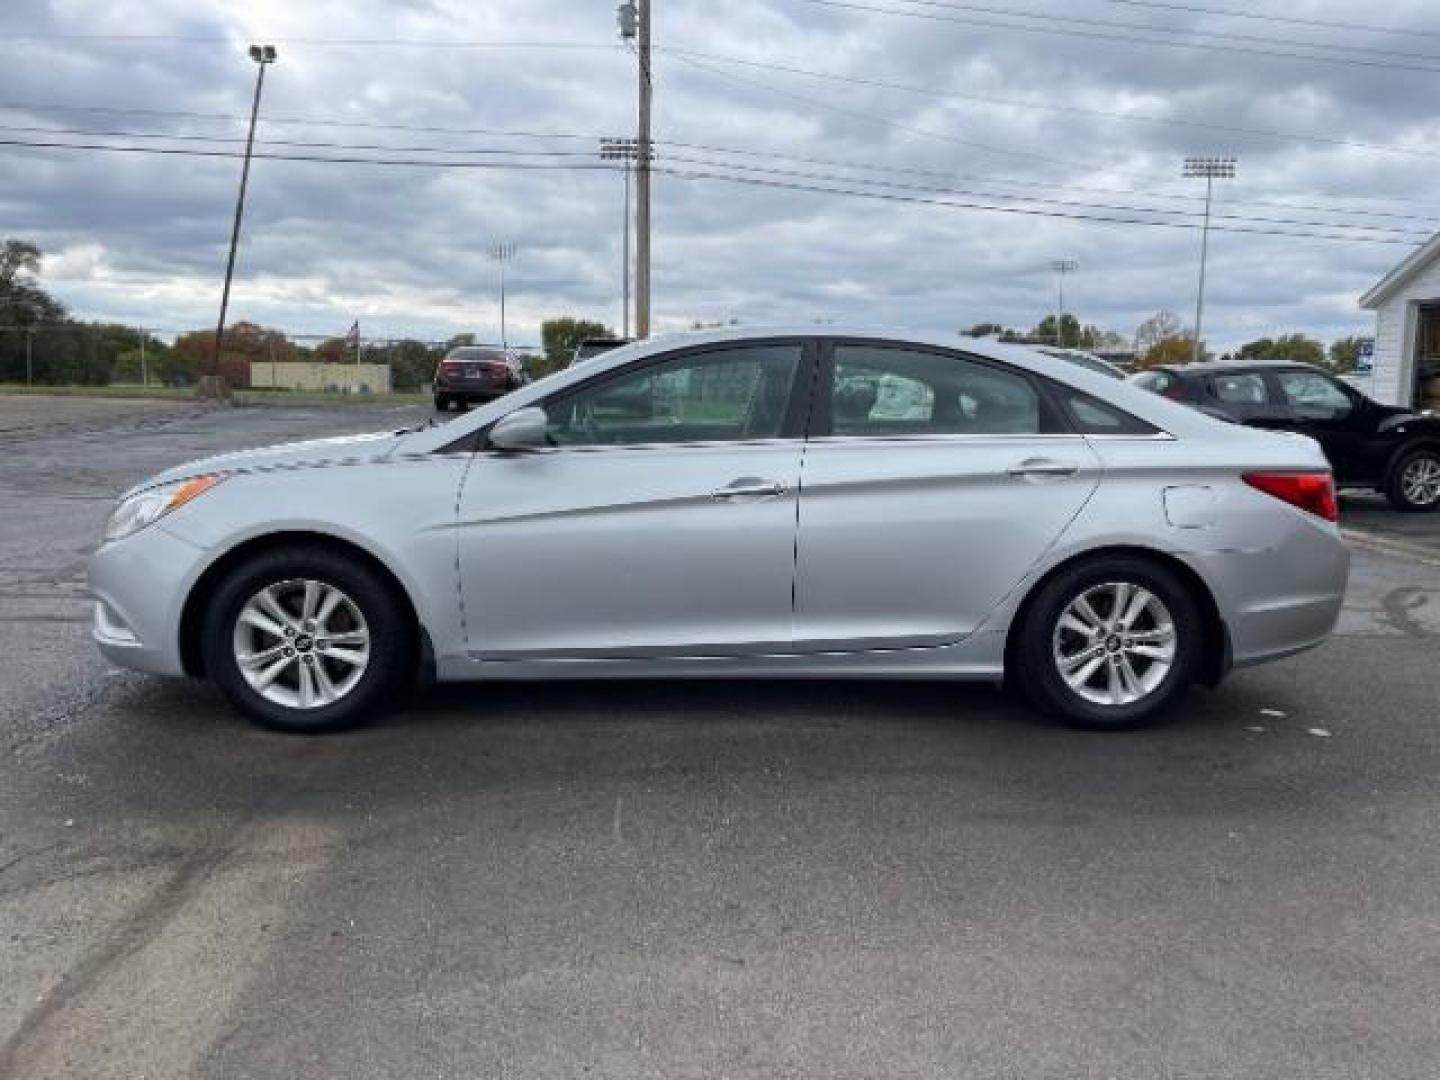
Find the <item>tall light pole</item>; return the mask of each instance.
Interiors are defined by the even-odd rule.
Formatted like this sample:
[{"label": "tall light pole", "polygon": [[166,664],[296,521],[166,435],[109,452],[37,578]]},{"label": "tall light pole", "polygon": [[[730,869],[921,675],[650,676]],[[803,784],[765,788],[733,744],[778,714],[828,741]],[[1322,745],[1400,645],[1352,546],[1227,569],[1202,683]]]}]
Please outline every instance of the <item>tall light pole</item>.
[{"label": "tall light pole", "polygon": [[600,158],[606,161],[620,161],[624,177],[624,199],[622,241],[622,337],[630,338],[630,286],[631,278],[630,249],[630,176],[632,164],[638,156],[638,139],[602,137],[600,141]]},{"label": "tall light pole", "polygon": [[651,94],[651,0],[625,0],[618,9],[618,19],[622,40],[636,41],[638,64],[638,95],[636,176],[637,184],[636,211],[636,259],[635,263],[636,337],[647,338],[650,331],[650,296],[651,168],[652,150],[650,134]]},{"label": "tall light pole", "polygon": [[1236,158],[1232,156],[1209,156],[1205,157],[1189,157],[1184,160],[1183,177],[1188,178],[1206,178],[1206,192],[1195,322],[1192,362],[1199,362],[1202,358],[1202,322],[1208,248],[1208,236],[1214,179],[1233,179],[1236,174]]},{"label": "tall light pole", "polygon": [[1064,292],[1064,280],[1066,274],[1078,270],[1079,262],[1073,259],[1057,259],[1051,261],[1049,265],[1051,270],[1057,274],[1058,306],[1055,321],[1057,346],[1063,346],[1063,337],[1062,322],[1065,311]]},{"label": "tall light pole", "polygon": [[[234,219],[216,333],[212,375],[218,380],[226,317],[251,163],[254,139],[266,68],[277,60],[276,49],[270,45],[250,45],[249,56],[257,65],[258,69]],[[213,389],[219,395],[218,383]]]},{"label": "tall light pole", "polygon": [[502,348],[508,352],[508,341],[506,325],[506,297],[505,284],[506,266],[515,256],[516,248],[514,242],[496,242],[489,245],[488,254],[499,266],[499,289]]}]

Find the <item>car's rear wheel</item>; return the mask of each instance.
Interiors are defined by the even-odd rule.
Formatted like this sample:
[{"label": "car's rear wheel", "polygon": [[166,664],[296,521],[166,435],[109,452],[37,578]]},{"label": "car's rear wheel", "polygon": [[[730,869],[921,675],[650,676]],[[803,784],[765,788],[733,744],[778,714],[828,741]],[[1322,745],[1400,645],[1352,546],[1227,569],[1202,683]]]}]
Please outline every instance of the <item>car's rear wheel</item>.
[{"label": "car's rear wheel", "polygon": [[1018,647],[1012,652],[1020,670],[1008,673],[1040,708],[1077,726],[1095,729],[1130,729],[1151,722],[1191,684],[1198,668],[1204,636],[1204,618],[1189,585],[1164,565],[1137,556],[1100,556],[1069,567],[1045,583],[1028,607],[1019,630]]},{"label": "car's rear wheel", "polygon": [[209,607],[203,630],[207,670],[233,703],[261,726],[293,733],[321,733],[356,725],[386,706],[406,680],[412,655],[410,630],[404,610],[388,582],[362,561],[328,549],[297,546],[267,551],[240,565],[221,583]]},{"label": "car's rear wheel", "polygon": [[1395,464],[1385,493],[1392,505],[1398,509],[1411,512],[1435,511],[1440,505],[1440,449],[1422,448],[1407,453]]},{"label": "car's rear wheel", "polygon": [[452,399],[447,395],[438,394],[434,396],[434,407],[437,412],[448,412],[452,406]]}]

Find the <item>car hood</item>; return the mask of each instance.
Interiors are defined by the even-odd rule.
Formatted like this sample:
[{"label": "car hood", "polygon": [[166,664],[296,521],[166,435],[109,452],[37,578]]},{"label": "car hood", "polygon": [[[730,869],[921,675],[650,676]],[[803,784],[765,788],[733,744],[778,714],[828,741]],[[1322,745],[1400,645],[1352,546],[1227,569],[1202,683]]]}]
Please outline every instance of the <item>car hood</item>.
[{"label": "car hood", "polygon": [[400,432],[388,431],[296,442],[205,457],[170,468],[149,478],[125,492],[122,498],[153,486],[216,472],[251,472],[282,469],[327,467],[383,460],[393,452],[404,436]]}]

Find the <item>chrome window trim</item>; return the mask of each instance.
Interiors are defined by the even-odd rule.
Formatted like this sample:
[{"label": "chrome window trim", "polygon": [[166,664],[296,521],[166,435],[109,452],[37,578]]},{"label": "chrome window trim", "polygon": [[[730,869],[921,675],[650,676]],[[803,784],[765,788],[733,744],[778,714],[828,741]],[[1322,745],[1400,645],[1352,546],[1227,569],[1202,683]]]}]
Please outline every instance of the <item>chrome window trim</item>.
[{"label": "chrome window trim", "polygon": [[698,440],[694,441],[581,445],[567,446],[539,447],[523,451],[485,449],[479,452],[486,457],[519,457],[579,453],[632,452],[634,451],[784,446],[789,447],[801,444],[806,440],[798,436],[758,439],[724,440]]},{"label": "chrome window trim", "polygon": [[981,442],[1083,441],[1087,436],[1074,432],[1020,433],[940,433],[918,434],[862,435],[830,435],[813,437],[807,441],[814,445],[859,443],[898,443],[902,444],[921,443],[929,444],[955,442],[965,444]]}]

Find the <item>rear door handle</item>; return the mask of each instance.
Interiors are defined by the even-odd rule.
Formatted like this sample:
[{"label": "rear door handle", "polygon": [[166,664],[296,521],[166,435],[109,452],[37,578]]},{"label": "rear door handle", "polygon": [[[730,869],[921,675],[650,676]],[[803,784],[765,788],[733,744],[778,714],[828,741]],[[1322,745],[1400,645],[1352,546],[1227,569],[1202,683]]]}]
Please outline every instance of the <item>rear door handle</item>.
[{"label": "rear door handle", "polygon": [[1028,458],[1007,469],[1007,475],[1014,477],[1064,477],[1073,475],[1079,471],[1079,466],[1072,462],[1064,462],[1046,458]]},{"label": "rear door handle", "polygon": [[760,481],[747,478],[733,482],[711,492],[711,497],[716,500],[723,500],[748,497],[752,498],[777,496],[785,492],[785,485],[778,481]]}]

